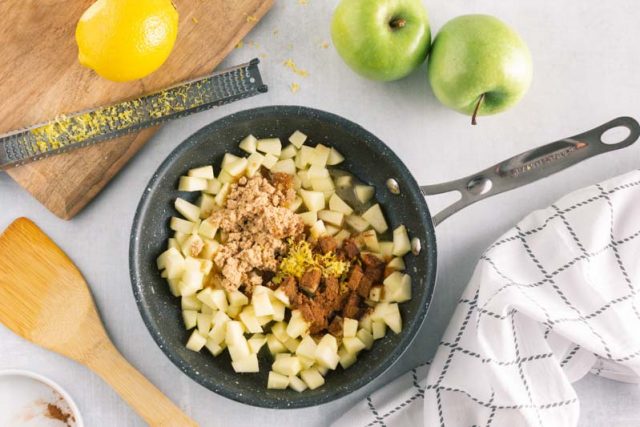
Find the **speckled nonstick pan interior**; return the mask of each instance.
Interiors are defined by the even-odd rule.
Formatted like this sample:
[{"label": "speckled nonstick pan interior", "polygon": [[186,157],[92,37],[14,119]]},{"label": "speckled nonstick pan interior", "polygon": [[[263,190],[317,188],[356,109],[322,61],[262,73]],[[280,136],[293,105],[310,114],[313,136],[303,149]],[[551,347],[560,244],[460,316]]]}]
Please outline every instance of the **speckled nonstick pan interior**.
[{"label": "speckled nonstick pan interior", "polygon": [[[564,148],[576,141],[566,139],[514,158],[478,174],[445,184],[420,188],[403,163],[383,142],[360,126],[337,115],[304,107],[290,106],[270,106],[240,112],[215,121],[189,137],[174,150],[155,172],[143,194],[134,219],[130,244],[130,271],[135,299],[144,321],[152,336],[162,350],[178,368],[203,386],[225,397],[250,405],[272,408],[296,408],[322,404],[342,397],[367,384],[387,370],[408,347],[424,320],[433,294],[436,279],[437,253],[433,221],[423,195],[455,190],[463,192],[462,201],[434,220],[438,222],[462,207],[495,193],[519,186],[601,152],[629,145],[640,135],[636,122],[610,123],[605,126],[625,126],[631,130],[632,135],[611,149],[598,144],[587,150]],[[179,178],[191,168],[212,163],[218,173],[223,154],[229,152],[242,156],[237,144],[245,135],[252,134],[259,138],[278,137],[285,141],[297,129],[308,135],[308,145],[320,143],[337,148],[347,159],[340,166],[376,188],[376,194],[391,228],[404,223],[412,236],[420,239],[422,250],[416,255],[406,255],[407,272],[412,276],[413,299],[400,305],[404,329],[397,335],[389,332],[385,338],[376,341],[372,349],[361,353],[357,362],[345,371],[340,367],[327,375],[325,386],[300,393],[290,390],[267,390],[266,386],[271,358],[265,345],[259,355],[261,372],[256,374],[238,374],[233,371],[227,351],[215,358],[206,351],[195,353],[184,347],[190,333],[184,329],[179,300],[171,295],[165,279],[161,278],[156,266],[156,257],[165,250],[170,231],[168,224],[171,216],[177,215],[172,203],[179,196],[195,202],[197,193],[183,193],[176,190]],[[531,176],[516,175],[513,179],[504,178],[500,166],[517,166],[549,157],[549,152],[563,150],[569,153],[558,161],[549,160]],[[390,178],[397,179],[401,194],[391,194],[385,183]],[[604,126],[589,132],[598,132],[598,139],[605,130]],[[586,133],[574,138],[593,135]]]}]

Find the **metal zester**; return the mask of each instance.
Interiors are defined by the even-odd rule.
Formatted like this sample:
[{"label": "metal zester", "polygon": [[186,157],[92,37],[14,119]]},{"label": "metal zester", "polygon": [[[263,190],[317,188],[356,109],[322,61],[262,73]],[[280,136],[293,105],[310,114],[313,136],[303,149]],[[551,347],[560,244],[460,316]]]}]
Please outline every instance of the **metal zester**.
[{"label": "metal zester", "polygon": [[258,67],[259,59],[254,59],[247,63],[227,69],[134,99],[58,117],[51,121],[8,133],[0,136],[0,169],[5,169],[92,144],[108,140],[177,118],[266,92],[268,87],[263,83]]}]

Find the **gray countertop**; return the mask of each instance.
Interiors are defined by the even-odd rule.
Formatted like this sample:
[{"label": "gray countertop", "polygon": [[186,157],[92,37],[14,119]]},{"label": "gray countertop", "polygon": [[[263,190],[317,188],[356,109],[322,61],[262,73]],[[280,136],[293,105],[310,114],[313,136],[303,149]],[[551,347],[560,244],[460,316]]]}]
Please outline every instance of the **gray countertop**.
[{"label": "gray countertop", "polygon": [[[304,5],[295,0],[279,0],[262,22],[228,58],[224,65],[242,62],[256,56],[261,57],[263,75],[270,88],[267,94],[166,124],[90,206],[69,223],[56,218],[4,174],[0,174],[0,230],[18,216],[28,216],[37,222],[73,259],[88,280],[109,333],[123,354],[164,392],[204,426],[294,425],[323,426],[334,420],[366,394],[422,361],[429,360],[483,249],[530,211],[544,207],[568,192],[639,167],[640,145],[596,158],[543,181],[470,207],[439,226],[439,278],[431,310],[413,345],[387,374],[345,399],[320,407],[286,411],[256,409],[222,398],[199,386],[173,366],[151,339],[134,304],[128,272],[129,233],[136,205],[153,171],[175,146],[203,125],[238,110],[270,104],[298,104],[324,109],[358,122],[385,141],[403,159],[420,183],[435,183],[467,175],[527,149],[584,131],[620,115],[640,116],[640,54],[640,8],[635,0],[602,1],[586,0],[507,2],[499,0],[431,1],[427,3],[434,31],[453,16],[480,12],[494,14],[516,27],[529,45],[534,59],[534,81],[529,93],[519,105],[500,116],[481,118],[478,126],[470,127],[468,118],[439,106],[428,86],[424,66],[402,81],[384,84],[363,80],[346,68],[331,45],[328,26],[335,1],[310,0]],[[34,346],[0,326],[0,368],[31,368],[60,382],[77,400],[88,426],[138,426],[144,423],[97,377],[75,363]],[[640,388],[590,376],[575,384],[582,403],[581,426],[640,426]],[[282,62],[290,58],[310,73],[306,79],[292,73]],[[433,211],[443,206],[447,197],[429,199]],[[296,94],[289,89],[294,82],[301,86]]]}]

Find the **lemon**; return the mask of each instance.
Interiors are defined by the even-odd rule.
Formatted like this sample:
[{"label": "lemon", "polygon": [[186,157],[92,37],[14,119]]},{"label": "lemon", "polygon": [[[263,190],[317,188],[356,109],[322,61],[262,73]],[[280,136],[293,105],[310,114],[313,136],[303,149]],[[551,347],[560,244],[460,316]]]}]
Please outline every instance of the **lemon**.
[{"label": "lemon", "polygon": [[156,70],[165,62],[172,50],[177,36],[178,26],[178,13],[170,0],[97,0],[83,14],[76,27],[76,40],[79,50],[78,60],[82,65],[92,69],[104,78],[115,81],[129,81],[144,77]]}]

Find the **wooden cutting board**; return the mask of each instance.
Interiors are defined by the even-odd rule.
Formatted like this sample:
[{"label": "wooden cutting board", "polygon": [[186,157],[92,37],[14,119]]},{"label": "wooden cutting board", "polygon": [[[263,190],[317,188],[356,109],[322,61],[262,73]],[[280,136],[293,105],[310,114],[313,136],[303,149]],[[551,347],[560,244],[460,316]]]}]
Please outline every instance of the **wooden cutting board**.
[{"label": "wooden cutting board", "polygon": [[[0,28],[0,133],[48,120],[65,113],[69,113],[136,96],[190,78],[211,72],[272,6],[273,0],[173,0],[180,15],[178,36],[175,47],[166,63],[158,70],[145,79],[126,83],[114,83],[101,78],[92,71],[79,65],[75,40],[75,26],[83,12],[94,0],[0,0],[0,14],[2,21]],[[115,140],[80,149],[8,170],[9,175],[52,212],[63,219],[70,219],[98,194],[101,190],[154,133],[157,128],[150,128]]]}]

